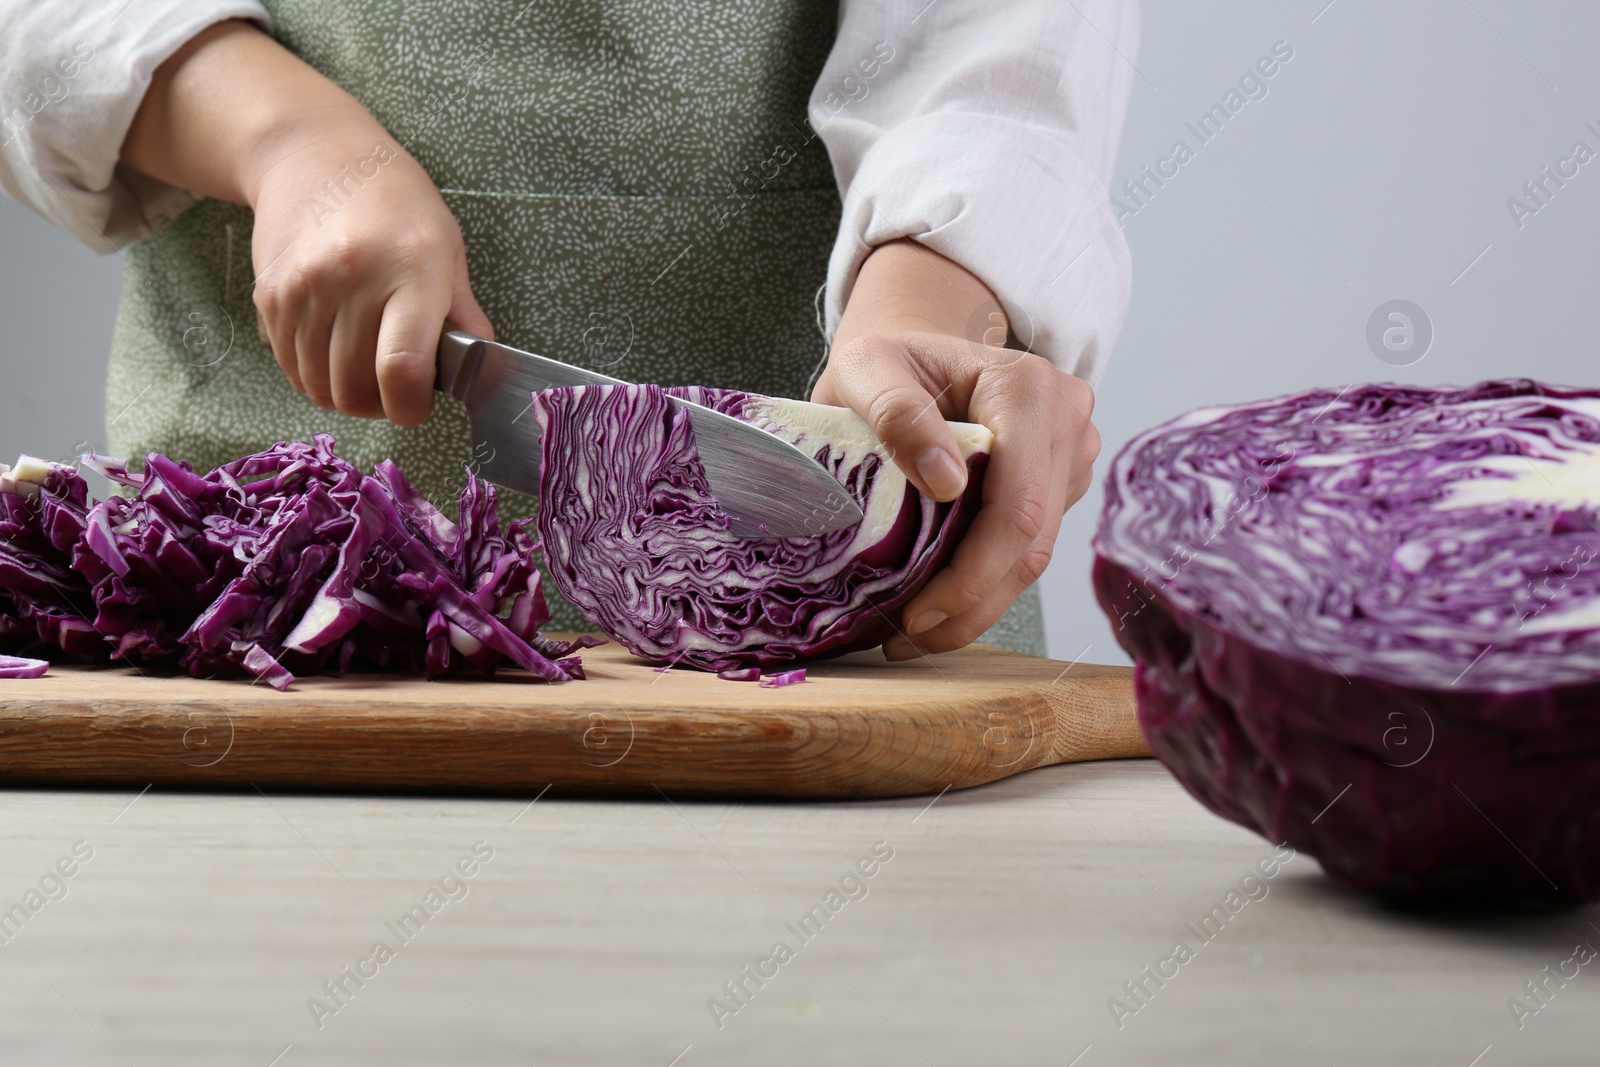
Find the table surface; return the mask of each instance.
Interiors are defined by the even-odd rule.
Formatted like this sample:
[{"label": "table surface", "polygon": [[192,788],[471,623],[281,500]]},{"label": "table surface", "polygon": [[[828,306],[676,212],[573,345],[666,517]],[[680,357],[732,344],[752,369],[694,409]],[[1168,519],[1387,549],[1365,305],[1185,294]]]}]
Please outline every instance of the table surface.
[{"label": "table surface", "polygon": [[[160,792],[0,791],[0,910],[20,904],[27,919],[0,926],[0,1063],[243,1065],[386,1064],[872,1065],[1347,1064],[1593,1064],[1600,1056],[1600,966],[1585,966],[1541,1005],[1523,985],[1563,966],[1580,942],[1600,947],[1600,909],[1540,915],[1400,914],[1332,886],[1309,857],[1298,856],[1227,911],[1227,892],[1273,851],[1266,842],[1205,812],[1152,760],[1061,765],[944,796],[853,803],[739,804],[676,800],[470,799]],[[1181,938],[1192,952],[1159,987],[1142,969],[1158,973]],[[1217,905],[1230,917],[1205,941],[1192,929]],[[472,878],[445,877],[477,848]],[[1123,984],[1142,979],[1149,996],[1136,1002]],[[1507,1001],[1520,997],[1530,1010],[1519,1024]]]}]

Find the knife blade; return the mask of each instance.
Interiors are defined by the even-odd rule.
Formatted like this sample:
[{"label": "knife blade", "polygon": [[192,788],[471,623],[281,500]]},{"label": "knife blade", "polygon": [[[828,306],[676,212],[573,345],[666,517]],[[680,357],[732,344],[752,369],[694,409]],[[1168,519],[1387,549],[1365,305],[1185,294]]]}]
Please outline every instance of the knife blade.
[{"label": "knife blade", "polygon": [[[857,504],[818,462],[786,440],[705,406],[669,396],[669,401],[689,415],[707,482],[720,507],[731,517],[730,530],[738,536],[757,538],[816,536],[856,524],[863,516]],[[475,448],[480,449],[478,475],[498,485],[537,497],[540,462],[539,426],[531,410],[531,393],[544,388],[628,382],[451,329],[440,340],[436,388],[461,400],[469,414]]]}]

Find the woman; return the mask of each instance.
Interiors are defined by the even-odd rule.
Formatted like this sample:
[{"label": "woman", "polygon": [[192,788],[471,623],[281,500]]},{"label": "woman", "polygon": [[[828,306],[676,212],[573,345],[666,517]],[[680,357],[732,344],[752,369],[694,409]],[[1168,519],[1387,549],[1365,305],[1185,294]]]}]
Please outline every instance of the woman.
[{"label": "woman", "polygon": [[[954,649],[979,638],[1042,653],[1042,620],[1034,582],[1048,561],[1063,512],[1086,491],[1099,438],[1090,422],[1091,392],[1127,308],[1128,254],[1104,192],[1126,103],[1137,32],[1133,0],[884,3],[754,0],[742,3],[505,5],[483,0],[407,5],[311,0],[0,0],[0,186],[99,249],[128,247],[108,388],[109,449],[130,456],[159,451],[205,468],[280,440],[334,432],[344,455],[364,466],[390,456],[436,501],[452,500],[474,451],[463,410],[432,392],[434,348],[446,324],[638,381],[722,386],[848,405],[866,418],[921,490],[949,500],[966,480],[945,418],[983,422],[997,433],[980,513],[951,563],[906,608],[890,659]],[[507,494],[506,511],[525,515],[533,502]]]}]

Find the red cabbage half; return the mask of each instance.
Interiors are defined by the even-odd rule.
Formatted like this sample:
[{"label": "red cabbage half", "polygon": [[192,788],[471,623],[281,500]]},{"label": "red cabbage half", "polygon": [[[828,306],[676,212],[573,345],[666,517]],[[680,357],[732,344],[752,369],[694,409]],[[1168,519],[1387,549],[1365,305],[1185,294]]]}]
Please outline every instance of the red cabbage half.
[{"label": "red cabbage half", "polygon": [[1151,749],[1196,797],[1218,814],[1315,855],[1332,875],[1352,885],[1402,899],[1589,902],[1600,896],[1600,393],[1517,380],[1488,382],[1462,390],[1375,385],[1195,411],[1135,438],[1113,463],[1096,544],[1096,591],[1121,644],[1135,659],[1139,717]]},{"label": "red cabbage half", "polygon": [[[981,473],[993,440],[984,426],[951,423],[972,475],[964,496],[945,505],[924,497],[907,481],[860,417],[846,409],[725,390],[619,385],[548,390],[532,397],[543,435],[539,527],[551,581],[585,618],[639,656],[720,671],[785,664],[797,659],[838,654],[879,645],[896,631],[898,611],[948,558],[981,502]],[[791,441],[812,455],[843,483],[865,513],[862,523],[815,538],[749,539],[733,536],[706,483],[688,417],[668,402],[668,394],[714,407]]]}]

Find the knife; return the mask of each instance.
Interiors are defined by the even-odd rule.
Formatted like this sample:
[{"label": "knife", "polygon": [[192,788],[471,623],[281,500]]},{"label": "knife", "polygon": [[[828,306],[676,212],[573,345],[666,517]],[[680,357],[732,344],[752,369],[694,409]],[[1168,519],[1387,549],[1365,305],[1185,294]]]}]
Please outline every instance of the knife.
[{"label": "knife", "polygon": [[[670,401],[689,415],[707,482],[721,509],[731,517],[730,531],[739,537],[772,538],[820,535],[856,524],[863,514],[838,481],[815,460],[786,440],[705,406],[669,396]],[[494,484],[537,497],[540,465],[539,426],[531,410],[531,392],[547,388],[599,384],[630,384],[611,377],[451,329],[440,341],[436,388],[461,400],[468,410],[475,447],[487,451],[476,473]]]}]

